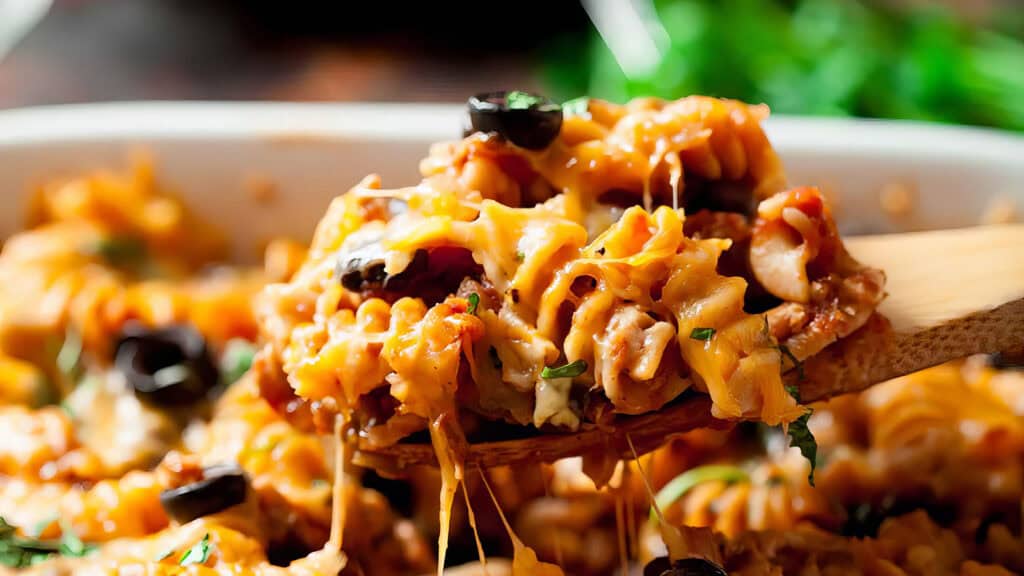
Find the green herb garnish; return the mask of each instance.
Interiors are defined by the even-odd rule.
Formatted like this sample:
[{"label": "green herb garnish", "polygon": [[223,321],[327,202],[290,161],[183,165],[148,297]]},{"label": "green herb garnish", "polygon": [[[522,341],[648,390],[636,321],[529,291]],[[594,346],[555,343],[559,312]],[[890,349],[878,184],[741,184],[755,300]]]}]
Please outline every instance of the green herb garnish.
[{"label": "green herb garnish", "polygon": [[516,255],[517,260],[522,261],[525,259],[525,254],[522,250],[517,250]]},{"label": "green herb garnish", "polygon": [[580,359],[565,365],[557,367],[544,367],[541,372],[541,377],[545,379],[572,378],[580,375],[587,371],[588,365],[584,360]]},{"label": "green herb garnish", "polygon": [[138,239],[127,236],[111,236],[102,238],[86,247],[86,252],[104,259],[109,264],[116,267],[133,267],[139,265],[145,260],[147,251],[145,243]]},{"label": "green herb garnish", "polygon": [[806,376],[803,363],[791,352],[785,344],[778,344],[776,347],[781,353],[783,359],[787,359],[794,364],[793,365],[797,372],[798,378],[801,382],[805,380]]},{"label": "green herb garnish", "polygon": [[[693,468],[674,478],[659,491],[655,498],[658,508],[663,510],[678,500],[690,490],[700,484],[711,481],[721,481],[729,484],[749,481],[749,476],[745,471],[735,466],[723,465],[706,465]],[[657,516],[652,506],[651,515],[651,520],[656,522]]]},{"label": "green herb garnish", "polygon": [[467,298],[468,302],[467,311],[465,311],[469,314],[475,315],[480,301],[480,296],[476,293],[472,293]]},{"label": "green herb garnish", "polygon": [[704,342],[710,341],[713,337],[716,331],[714,328],[706,327],[699,327],[692,330],[690,334],[690,338],[695,340],[706,341]]},{"label": "green herb garnish", "polygon": [[79,557],[86,555],[95,548],[85,544],[77,535],[71,527],[63,521],[60,522],[62,533],[60,541],[59,551],[62,556]]},{"label": "green herb garnish", "polygon": [[229,341],[226,345],[220,363],[220,369],[223,383],[230,384],[239,380],[244,374],[248,372],[252,364],[256,351],[255,345],[246,340],[237,338]]},{"label": "green herb garnish", "polygon": [[208,559],[211,548],[209,535],[207,532],[201,540],[186,551],[179,561],[179,565],[184,566],[195,564],[204,564]]},{"label": "green herb garnish", "polygon": [[[798,378],[801,382],[805,380],[806,376],[803,363],[793,354],[785,344],[776,343],[772,346],[780,352],[780,369],[785,370],[785,361],[788,359],[797,371]],[[763,315],[764,327],[763,329],[765,337],[771,342],[775,342],[770,330],[770,326],[768,320],[767,315]],[[794,396],[799,403],[799,397]]]},{"label": "green herb garnish", "polygon": [[787,385],[784,387],[787,392],[797,403],[801,403],[800,391],[798,387],[794,385]]},{"label": "green herb garnish", "polygon": [[16,532],[16,528],[0,517],[0,565],[16,568],[21,568],[34,565],[56,555],[75,557],[83,556],[93,551],[94,547],[83,543],[69,526],[61,523],[63,534],[59,540],[44,540],[19,536]]},{"label": "green herb garnish", "polygon": [[82,339],[80,333],[72,327],[67,328],[64,340],[56,358],[56,365],[58,369],[69,381],[74,382],[78,378],[80,371],[80,362],[83,345]]},{"label": "green herb garnish", "polygon": [[793,422],[789,423],[787,433],[790,439],[790,446],[795,446],[799,448],[801,453],[809,462],[811,467],[808,479],[811,486],[815,486],[814,477],[814,473],[817,461],[817,442],[808,426],[808,422],[813,411],[808,408],[808,411]]},{"label": "green herb garnish", "polygon": [[508,109],[528,109],[544,103],[544,99],[538,96],[522,91],[509,91],[506,96],[506,105]]},{"label": "green herb garnish", "polygon": [[589,106],[590,98],[585,96],[581,96],[565,102],[562,105],[563,114],[575,115],[580,116],[589,114]]}]

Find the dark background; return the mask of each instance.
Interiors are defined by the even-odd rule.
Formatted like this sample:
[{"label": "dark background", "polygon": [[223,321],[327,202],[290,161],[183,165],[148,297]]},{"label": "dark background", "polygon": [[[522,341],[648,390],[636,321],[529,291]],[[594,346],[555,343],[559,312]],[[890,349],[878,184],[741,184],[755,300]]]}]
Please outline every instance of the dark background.
[{"label": "dark background", "polygon": [[668,38],[657,67],[644,75],[625,75],[578,0],[543,0],[396,2],[382,1],[56,0],[50,12],[0,63],[0,108],[78,102],[150,99],[349,101],[462,101],[472,92],[501,88],[532,89],[563,100],[584,94],[620,101],[643,94],[673,98],[696,92],[769,104],[777,113],[904,118],[1024,130],[1024,0],[597,0],[605,2],[647,2]]},{"label": "dark background", "polygon": [[229,99],[459,101],[480,88],[495,85],[539,88],[535,65],[546,39],[568,31],[586,31],[589,21],[577,2],[390,2],[302,1],[250,2],[219,0],[58,0],[46,18],[0,64],[0,107],[91,101],[147,99]]}]

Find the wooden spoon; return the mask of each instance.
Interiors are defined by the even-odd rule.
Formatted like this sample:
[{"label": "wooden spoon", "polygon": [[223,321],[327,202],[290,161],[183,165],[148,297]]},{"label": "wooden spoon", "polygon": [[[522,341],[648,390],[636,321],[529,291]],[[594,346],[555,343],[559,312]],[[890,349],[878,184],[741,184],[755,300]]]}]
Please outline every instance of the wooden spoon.
[{"label": "wooden spoon", "polygon": [[[845,244],[856,260],[886,272],[888,296],[864,327],[804,362],[802,374],[793,369],[784,376],[788,383],[799,385],[802,401],[807,403],[862,390],[876,383],[973,354],[998,352],[1024,346],[1024,223],[927,232],[847,238]],[[710,398],[697,394],[678,400],[656,412],[638,416],[619,416],[613,426],[584,425],[575,433],[538,435],[527,439],[471,444],[466,462],[488,467],[524,461],[545,462],[587,453],[631,454],[626,439],[627,434],[640,454],[655,449],[672,435],[702,427],[725,428],[733,424],[710,416]],[[357,463],[402,468],[413,465],[437,465],[432,446],[423,444],[397,444],[382,449],[361,445],[356,456]]]}]

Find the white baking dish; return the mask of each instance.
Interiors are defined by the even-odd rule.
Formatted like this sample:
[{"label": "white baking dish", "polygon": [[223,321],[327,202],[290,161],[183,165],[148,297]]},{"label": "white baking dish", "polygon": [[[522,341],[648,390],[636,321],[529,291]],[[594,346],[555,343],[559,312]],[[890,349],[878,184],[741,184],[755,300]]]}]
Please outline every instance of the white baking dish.
[{"label": "white baking dish", "polygon": [[[46,177],[90,168],[123,166],[132,150],[146,149],[156,157],[161,178],[185,196],[189,204],[219,224],[234,240],[239,256],[252,259],[266,239],[279,234],[306,239],[331,198],[347,189],[369,172],[381,173],[386,187],[414,183],[418,164],[431,142],[458,137],[462,126],[462,106],[445,105],[143,102],[68,106],[0,111],[0,186],[5,202],[0,213],[0,234],[17,229],[24,211],[18,207],[25,190]],[[977,224],[994,202],[1016,205],[1018,214],[1024,213],[1024,137],[992,131],[897,122],[791,118],[770,119],[769,135],[782,155],[792,184],[821,184],[835,199],[838,218],[847,232],[874,232]],[[902,186],[912,196],[912,210],[896,217],[882,212],[879,197],[885,186]],[[273,182],[275,193],[270,201],[254,202],[253,187]]]}]

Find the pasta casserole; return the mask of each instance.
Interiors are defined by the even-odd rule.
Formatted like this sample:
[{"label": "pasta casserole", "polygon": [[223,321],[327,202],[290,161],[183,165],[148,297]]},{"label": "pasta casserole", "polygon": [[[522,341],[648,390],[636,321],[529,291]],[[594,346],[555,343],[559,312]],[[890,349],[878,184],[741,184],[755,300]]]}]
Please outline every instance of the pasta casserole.
[{"label": "pasta casserole", "polygon": [[[883,321],[875,310],[885,296],[885,274],[855,260],[845,249],[831,208],[819,188],[790,181],[762,126],[767,108],[703,96],[619,104],[584,98],[558,104],[534,94],[514,91],[479,94],[468,101],[469,126],[461,140],[433,145],[419,165],[420,182],[399,188],[371,174],[331,202],[307,243],[278,237],[267,244],[262,268],[226,263],[230,240],[184,203],[144,156],[122,171],[101,170],[48,180],[31,192],[25,228],[4,240],[0,263],[0,574],[476,575],[987,576],[1024,575],[1024,374],[1019,353],[968,358],[814,404],[801,403],[802,362]],[[581,433],[606,432],[678,406],[706,406],[717,427],[676,434],[648,452],[628,443],[574,450]],[[483,446],[499,454],[510,445],[562,444],[577,455],[550,463],[528,458],[485,468],[467,455]],[[432,449],[436,467],[402,460],[401,448]]]}]

